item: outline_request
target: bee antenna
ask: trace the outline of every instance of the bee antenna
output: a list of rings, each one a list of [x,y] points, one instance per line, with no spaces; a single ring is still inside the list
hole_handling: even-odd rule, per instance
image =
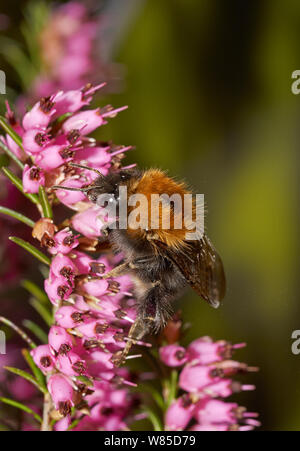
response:
[[[97,173],[99,176],[104,177],[104,175],[98,170],[94,168],[89,167],[84,165],[78,164],[71,162],[68,164],[73,167],[84,169],[86,169]]]
[[[78,188],[67,187],[63,186],[56,185],[52,186],[52,189],[58,190],[56,189],[62,189],[72,191],[79,191],[86,192],[90,190],[91,188],[92,187]]]

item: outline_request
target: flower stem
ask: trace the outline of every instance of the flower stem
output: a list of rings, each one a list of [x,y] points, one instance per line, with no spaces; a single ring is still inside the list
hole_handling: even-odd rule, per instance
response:
[[[9,237],[9,241],[10,240],[21,247],[22,247],[43,263],[47,265],[50,265],[51,261],[49,257],[48,257],[31,244],[17,237]]]
[[[35,419],[40,423],[42,422],[42,418],[36,413],[31,409],[23,404],[13,400],[7,398],[1,397],[0,398],[0,402],[2,402],[11,406],[13,406],[26,412],[34,416]]]
[[[11,209],[1,206],[0,207],[0,213],[5,214],[14,218],[33,228],[35,223],[30,219],[24,215]]]
[[[15,324],[11,321],[4,317],[0,316],[0,323],[2,323],[11,328],[21,336],[24,341],[26,341],[29,346],[33,349],[37,346],[26,333]]]
[[[144,406],[144,411],[147,413],[148,417],[148,418],[151,422],[153,426],[155,431],[163,431],[163,427],[161,421],[156,413],[148,406]]]
[[[45,218],[49,218],[51,219],[53,218],[53,214],[51,206],[47,195],[45,190],[43,186],[40,186],[39,189],[39,194],[40,202],[42,207],[43,215]]]
[[[52,399],[49,393],[48,393],[44,395],[43,413],[43,417],[41,426],[40,431],[50,431],[52,430],[51,425],[51,419],[50,414],[53,407],[52,400]]]

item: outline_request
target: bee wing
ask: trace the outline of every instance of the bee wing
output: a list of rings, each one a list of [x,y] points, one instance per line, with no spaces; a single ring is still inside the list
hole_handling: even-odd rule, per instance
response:
[[[179,269],[191,287],[205,300],[214,308],[218,308],[221,301],[225,294],[226,286],[224,268],[220,257],[208,237],[203,236],[201,240],[189,241],[187,247],[182,251],[175,251],[165,248],[167,255]],[[160,249],[163,247],[159,245]]]

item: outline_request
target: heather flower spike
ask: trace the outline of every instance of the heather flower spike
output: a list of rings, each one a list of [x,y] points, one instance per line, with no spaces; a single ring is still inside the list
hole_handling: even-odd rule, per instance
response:
[[[6,136],[5,141],[11,152],[26,162],[22,171],[23,192],[36,194],[40,216],[32,230],[33,239],[51,256],[41,260],[51,264],[45,276],[43,297],[36,289],[30,291],[41,300],[43,318],[49,325],[48,342],[32,346],[31,355],[39,377],[48,390],[44,399],[41,429],[62,431],[72,427],[76,430],[129,430],[132,419],[154,418],[141,409],[141,398],[132,389],[149,378],[161,383],[161,397],[164,405],[154,423],[164,422],[162,428],[166,430],[250,430],[260,425],[255,414],[226,399],[235,393],[254,390],[255,386],[232,380],[234,375],[254,369],[232,359],[233,353],[245,344],[232,345],[224,340],[214,341],[208,337],[199,338],[185,347],[180,342],[181,321],[177,319],[168,323],[163,341],[158,350],[157,364],[166,376],[163,380],[146,368],[144,372],[134,373],[127,367],[127,363],[155,350],[155,345],[138,339],[134,341],[127,335],[137,316],[136,302],[132,294],[132,281],[128,275],[107,278],[123,256],[97,252],[98,238],[105,223],[101,215],[101,207],[90,203],[85,193],[94,179],[122,168],[121,162],[130,146],[119,147],[111,143],[99,143],[88,135],[125,108],[89,108],[94,93],[104,85],[94,87],[90,85],[68,91],[59,91],[40,99],[19,122],[8,105],[7,116],[23,140],[23,150],[11,137]],[[126,366],[119,368],[115,364],[125,355],[133,343],[139,350],[124,359]],[[68,207],[66,220],[56,220],[58,204]],[[74,14],[80,14],[80,9],[74,8]],[[65,118],[58,127],[61,114]],[[45,302],[46,294],[49,300],[47,309]]]

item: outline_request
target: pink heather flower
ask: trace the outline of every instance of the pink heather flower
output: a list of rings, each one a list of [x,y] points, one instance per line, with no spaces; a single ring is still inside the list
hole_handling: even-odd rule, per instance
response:
[[[79,356],[75,353],[71,351],[66,354],[60,355],[58,356],[56,364],[57,369],[62,373],[66,375],[71,377],[74,376],[80,376],[85,374],[86,372],[86,364],[84,360],[81,360]]]
[[[76,248],[79,244],[78,239],[78,235],[74,235],[71,230],[67,227],[54,235],[53,240],[48,244],[48,248],[49,252],[53,255],[60,253],[65,255],[70,253],[72,249]]]
[[[31,355],[34,361],[44,374],[46,374],[53,371],[54,367],[54,359],[52,353],[51,353],[49,345],[45,345],[41,345],[37,347],[31,351]]]
[[[65,255],[61,253],[58,253],[52,260],[50,268],[52,277],[64,277],[69,284],[69,285],[73,285],[74,278],[77,272],[77,271],[76,267],[71,259]]]
[[[108,292],[109,285],[109,281],[102,279],[104,280],[92,280],[85,283],[84,283],[83,287],[86,293],[93,296],[98,297],[99,297],[103,295]]]
[[[234,349],[240,348],[246,345],[243,343],[236,345],[232,345],[223,340],[221,341],[215,342],[209,337],[202,337],[191,342],[187,349],[187,355],[190,360],[195,360],[201,364],[206,364],[215,362],[223,360],[226,356],[227,359],[231,357]]]
[[[86,200],[86,195],[82,192],[78,191],[74,191],[60,190],[58,189],[56,193],[57,197],[60,201],[62,203],[70,207],[78,202]],[[71,178],[62,183],[63,186],[74,188],[80,188],[87,183],[82,181],[78,179],[73,179]]]
[[[69,415],[68,415],[55,423],[54,427],[55,431],[67,431],[69,427],[71,424],[71,419]]]
[[[85,111],[75,114],[64,122],[63,127],[63,132],[68,133],[75,129],[75,130],[79,130],[82,135],[87,135],[89,134],[99,127],[105,123],[100,113],[100,109],[98,107],[97,109]]]
[[[45,178],[44,173],[41,169],[36,166],[30,166],[26,164],[23,171],[23,184],[24,192],[27,193],[38,193],[39,189],[40,186],[44,186],[45,184]]]
[[[45,280],[44,287],[47,294],[52,304],[59,305],[61,301],[69,298],[73,291],[73,289],[68,282],[63,276],[58,277],[52,277]]]
[[[56,374],[51,376],[48,382],[48,388],[52,398],[55,406],[58,411],[64,416],[70,415],[73,404],[73,390],[72,386],[65,376],[58,374]]]
[[[49,347],[58,353],[58,354],[63,355],[67,354],[72,348],[73,347],[73,343],[71,335],[62,327],[58,326],[53,326],[50,328],[49,335]]]
[[[172,402],[166,413],[165,420],[165,425],[167,430],[173,431],[184,430],[193,417],[193,412],[195,408],[192,402],[182,397]]]
[[[93,260],[90,256],[82,252],[80,252],[76,250],[72,252],[72,258],[80,274],[87,274],[90,272],[91,268],[90,264]]]
[[[55,314],[55,319],[58,325],[63,327],[67,329],[70,329],[77,326],[83,321],[84,321],[84,317],[85,313],[79,310],[72,306],[63,306],[57,310]]]
[[[244,346],[244,344],[238,345],[231,345],[224,341],[214,342],[210,337],[203,337],[194,341],[183,351],[186,361],[179,375],[179,387],[186,392],[180,397],[172,402],[165,415],[166,430],[181,430],[200,431],[221,430],[225,431],[234,430],[246,431],[251,430],[261,425],[256,419],[258,414],[246,411],[245,407],[240,407],[237,403],[225,402],[220,398],[226,398],[233,394],[241,391],[254,390],[256,386],[250,385],[244,385],[227,377],[239,371],[247,371],[256,370],[242,363],[227,359],[231,354],[233,349]],[[173,355],[176,348],[181,348],[177,345],[168,345],[160,348],[160,359],[169,366],[173,367]]]
[[[168,346],[161,347],[159,350],[160,359],[168,366],[173,367],[181,366],[181,365],[185,364],[187,360],[185,348],[182,347],[177,345],[166,345]]]
[[[186,365],[183,369],[180,375],[179,384],[180,388],[187,391],[191,393],[201,391],[205,387],[213,382],[213,368],[205,366],[197,365]]]
[[[28,130],[24,132],[23,137],[22,135],[23,146],[26,152],[30,155],[32,155],[41,152],[46,146],[50,141],[49,135],[46,133],[45,129],[38,128],[34,128],[32,129],[28,129]]]
[[[74,157],[74,161],[78,162],[82,162],[84,161],[86,165],[100,170],[105,176],[108,172],[106,167],[111,161],[112,156],[110,152],[110,146],[97,146],[93,147],[81,149],[77,151]],[[87,176],[92,174],[89,172],[89,174],[85,173]]]
[[[54,104],[53,101],[53,97],[48,98],[44,98],[34,105],[32,109],[24,116],[22,124],[25,131],[27,130],[34,129],[39,127],[45,129],[47,128],[52,118],[53,114],[55,114]]]
[[[104,224],[105,224],[103,219],[101,219],[101,213],[102,209],[99,207],[94,205],[84,211],[79,213],[72,217],[72,226],[79,232],[85,236],[89,238],[95,238],[101,236],[101,230]]]
[[[197,403],[195,411],[195,417],[198,422],[203,425],[208,424],[218,424],[222,423],[229,424],[236,424],[240,420],[247,416],[246,409],[240,407],[235,403],[226,403],[220,400],[212,399],[203,399]]]

